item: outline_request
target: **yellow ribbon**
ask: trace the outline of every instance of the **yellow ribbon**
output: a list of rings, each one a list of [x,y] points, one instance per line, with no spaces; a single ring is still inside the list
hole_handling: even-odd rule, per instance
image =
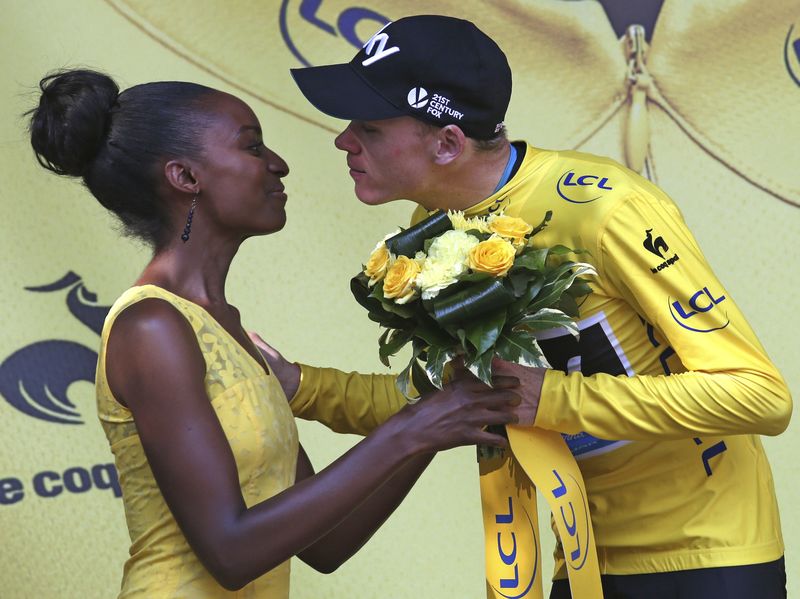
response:
[[[536,492],[537,487],[550,506],[563,547],[573,599],[603,599],[595,542],[584,482],[574,459],[560,434],[540,429],[508,426],[507,430],[511,449],[503,457],[479,461],[480,481],[485,537],[487,599],[542,599],[541,549],[538,526]]]

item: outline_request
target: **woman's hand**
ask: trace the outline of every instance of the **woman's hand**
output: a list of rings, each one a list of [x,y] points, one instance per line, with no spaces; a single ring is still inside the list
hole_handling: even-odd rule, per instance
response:
[[[505,437],[485,431],[486,426],[513,424],[518,422],[516,411],[520,401],[518,379],[512,376],[493,376],[493,387],[489,387],[464,369],[454,372],[454,379],[441,390],[428,394],[415,404],[408,406],[386,423],[390,426],[402,426],[401,436],[403,441],[412,443],[411,453],[439,451],[459,446],[481,444],[505,448],[509,445]]]
[[[288,400],[291,401],[299,388],[301,368],[296,363],[290,362],[283,357],[280,353],[266,342],[256,333],[252,331],[248,331],[249,336],[267,362],[274,375],[276,376]]]

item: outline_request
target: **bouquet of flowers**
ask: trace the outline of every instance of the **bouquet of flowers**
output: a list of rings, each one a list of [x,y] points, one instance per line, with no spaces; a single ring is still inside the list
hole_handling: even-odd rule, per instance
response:
[[[569,261],[566,255],[584,252],[562,246],[536,247],[532,238],[547,226],[552,214],[549,210],[536,228],[519,218],[496,214],[485,217],[466,218],[461,212],[436,213],[412,227],[395,234],[378,243],[363,269],[351,282],[351,289],[357,301],[368,310],[369,318],[385,328],[379,339],[379,357],[389,367],[389,358],[410,342],[412,346],[412,358],[398,377],[398,387],[411,400],[412,385],[420,392],[442,387],[445,365],[458,355],[462,355],[466,367],[485,383],[491,384],[492,359],[496,356],[508,361],[530,366],[550,367],[536,342],[536,331],[562,326],[577,337],[578,299],[591,292],[584,275],[596,274],[591,264]]]

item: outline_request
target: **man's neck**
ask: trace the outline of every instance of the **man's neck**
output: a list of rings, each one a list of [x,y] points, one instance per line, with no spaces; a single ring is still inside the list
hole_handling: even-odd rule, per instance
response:
[[[446,173],[437,184],[431,187],[427,197],[418,199],[418,203],[430,210],[434,209],[463,211],[480,202],[493,194],[506,168],[510,155],[510,143],[506,143],[500,150],[490,152],[477,150],[473,148],[455,164],[448,165]]]

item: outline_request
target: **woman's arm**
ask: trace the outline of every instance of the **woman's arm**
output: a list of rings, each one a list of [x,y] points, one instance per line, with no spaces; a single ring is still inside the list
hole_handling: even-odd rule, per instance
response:
[[[505,447],[506,440],[482,430],[485,425],[515,422],[512,405],[519,400],[511,389],[517,380],[502,378],[492,391],[475,379],[459,380],[414,406],[408,406],[324,470],[248,510],[242,498],[234,456],[204,389],[205,363],[190,325],[170,303],[150,298],[128,308],[117,317],[109,336],[107,351],[107,376],[113,394],[131,410],[150,466],[165,499],[184,535],[206,568],[226,588],[235,590],[323,538],[360,506],[410,458],[459,445],[481,443]]]
[[[397,508],[432,460],[435,454],[430,453],[413,457],[404,464],[365,501],[334,529],[298,555],[306,564],[323,573],[332,573],[358,551]],[[314,475],[313,467],[301,445],[298,458],[297,473],[297,481]]]

